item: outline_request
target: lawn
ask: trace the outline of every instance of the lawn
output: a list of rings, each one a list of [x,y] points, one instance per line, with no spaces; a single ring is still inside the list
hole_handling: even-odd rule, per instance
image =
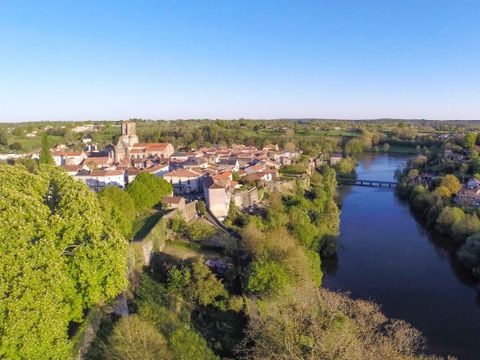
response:
[[[141,240],[145,237],[164,214],[164,212],[155,209],[151,209],[139,215],[135,220],[133,224],[133,235],[132,237],[134,241]]]

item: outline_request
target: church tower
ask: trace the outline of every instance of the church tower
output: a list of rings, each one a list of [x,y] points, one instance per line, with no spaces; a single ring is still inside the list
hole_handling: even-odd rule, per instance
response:
[[[121,126],[122,130],[121,133],[122,133],[116,145],[115,152],[115,162],[118,163],[122,162],[125,158],[129,158],[129,151],[131,147],[139,142],[138,136],[136,134],[136,123],[129,121],[124,121]]]

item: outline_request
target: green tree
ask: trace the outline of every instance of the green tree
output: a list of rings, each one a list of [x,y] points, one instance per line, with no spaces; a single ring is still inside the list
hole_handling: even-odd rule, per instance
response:
[[[199,201],[198,204],[198,212],[201,216],[205,216],[207,211],[206,209],[206,205],[204,201]]]
[[[0,277],[0,357],[12,359],[32,359],[67,358],[71,345],[67,332],[71,321],[81,322],[85,310],[116,297],[126,286],[126,242],[100,208],[96,195],[83,184],[56,168],[46,167],[33,174],[22,166],[0,165],[0,251],[2,255]]]
[[[117,227],[126,238],[130,237],[132,233],[132,225],[136,215],[136,210],[134,201],[126,191],[114,186],[107,186],[98,195],[102,206],[106,213],[110,216],[112,220],[117,226]]]
[[[463,140],[463,146],[468,149],[472,149],[475,146],[477,139],[478,134],[477,133],[469,132],[470,133],[466,133]]]
[[[454,224],[459,222],[463,219],[465,215],[462,209],[458,208],[450,207],[444,207],[441,211],[437,218],[436,223],[436,227],[439,232],[446,233],[450,232]]]
[[[39,163],[45,165],[51,165],[55,164],[55,163],[51,154],[50,149],[50,144],[49,139],[47,134],[44,134],[42,138],[41,150],[40,151]]]
[[[172,355],[168,349],[167,342],[160,332],[159,332],[149,323],[143,320],[137,315],[129,315],[121,318],[115,325],[106,345],[104,348],[107,359],[118,360],[137,359],[154,360],[171,359]]]
[[[259,260],[252,263],[250,267],[247,285],[248,290],[259,295],[266,296],[276,295],[280,293],[285,289],[289,282],[289,278],[287,273],[282,266],[275,262],[270,260]]]
[[[133,199],[137,210],[143,210],[151,208],[160,203],[163,197],[172,193],[173,189],[171,184],[162,178],[158,176],[144,172],[141,172],[134,180],[134,181],[127,186],[127,191]]]
[[[200,360],[217,360],[218,358],[211,350],[204,339],[196,332],[191,330],[187,325],[176,330],[171,336],[169,341],[174,355],[174,358],[178,360],[189,360],[193,359]]]
[[[470,269],[475,276],[480,278],[480,233],[477,233],[468,237],[464,245],[459,249],[458,254],[459,259],[466,268]]]
[[[168,276],[168,290],[178,295],[182,295],[189,300],[199,305],[206,306],[213,304],[216,299],[220,297],[226,297],[227,294],[221,281],[217,279],[210,269],[206,266],[201,258],[196,258],[192,261],[191,265],[182,269],[175,267],[170,270]]]
[[[8,144],[8,137],[7,132],[3,129],[1,129],[0,132],[0,145],[7,146]]]

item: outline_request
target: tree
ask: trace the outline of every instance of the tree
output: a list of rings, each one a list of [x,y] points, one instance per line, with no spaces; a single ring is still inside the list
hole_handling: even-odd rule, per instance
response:
[[[448,207],[444,207],[441,211],[436,220],[436,227],[439,232],[445,233],[449,233],[452,227],[455,223],[459,222],[463,219],[465,215],[462,209],[458,208]]]
[[[201,258],[195,258],[192,263],[191,266],[181,269],[174,267],[169,271],[168,278],[168,287],[171,292],[178,295],[182,295],[188,300],[203,306],[207,306],[213,304],[216,299],[227,294],[221,281],[217,279],[210,269],[206,266]]]
[[[51,154],[50,149],[50,144],[49,139],[47,134],[44,134],[42,138],[41,150],[40,152],[39,163],[45,165],[51,165],[55,164],[55,163]]]
[[[458,252],[458,256],[463,265],[467,268],[471,270],[476,277],[480,277],[480,232],[475,234],[468,237],[464,245],[460,248]]]
[[[134,180],[134,181],[127,186],[127,191],[133,199],[137,209],[140,210],[145,210],[154,206],[160,203],[163,197],[172,193],[173,189],[171,184],[162,178],[158,176],[144,172],[141,172]]]
[[[470,133],[466,133],[463,140],[463,146],[467,149],[471,149],[475,146],[477,139],[478,134],[476,133],[468,132]]]
[[[356,138],[349,140],[345,145],[345,152],[348,154],[354,154],[363,152],[364,148],[364,144],[362,140],[358,138]]]
[[[288,273],[277,263],[270,260],[259,260],[252,263],[250,267],[247,287],[250,292],[264,296],[269,296],[278,294],[285,289],[289,282]]]
[[[104,206],[108,212],[112,212],[111,208],[115,208],[120,214],[123,217],[122,222],[130,223],[130,227],[137,214],[137,209],[135,208],[135,204],[129,193],[115,186],[106,186],[98,195]]]
[[[249,323],[240,353],[248,358],[257,359],[299,360],[304,359],[330,359],[347,360],[378,359],[401,360],[427,359],[427,357],[415,355],[422,349],[423,339],[420,332],[404,321],[388,320],[380,311],[378,305],[366,301],[349,299],[346,295],[322,289],[308,288],[299,288],[288,296],[283,296],[272,299],[266,304],[261,302],[252,302],[251,305],[256,315]]]
[[[450,196],[455,194],[459,191],[460,191],[462,186],[460,182],[456,176],[448,174],[449,175],[445,175],[440,183],[440,187],[443,187],[447,189],[450,194]]]
[[[295,151],[296,149],[296,144],[294,143],[295,142],[290,141],[286,142],[284,146],[284,150],[291,151]]]
[[[206,205],[204,201],[199,201],[198,204],[198,212],[201,216],[205,216],[207,211],[206,209]]]
[[[142,319],[137,315],[123,316],[115,325],[106,345],[104,349],[107,359],[118,360],[137,359],[154,360],[171,359],[172,356],[167,346],[167,342],[161,334],[150,324]]]
[[[126,242],[100,208],[96,195],[83,184],[54,167],[45,167],[34,174],[30,173],[22,166],[0,165],[0,251],[2,255],[0,277],[0,356],[13,359],[22,358],[34,359],[67,358],[72,346],[67,333],[71,322],[82,322],[85,310],[114,298],[123,290],[126,284]]]
[[[184,326],[174,331],[170,338],[170,345],[174,354],[174,358],[180,360],[189,360],[193,359],[200,360],[218,360],[218,357],[214,355],[204,339],[199,334],[192,330],[188,326]]]
[[[8,137],[7,132],[3,129],[1,129],[0,132],[0,145],[7,146],[8,144]]]

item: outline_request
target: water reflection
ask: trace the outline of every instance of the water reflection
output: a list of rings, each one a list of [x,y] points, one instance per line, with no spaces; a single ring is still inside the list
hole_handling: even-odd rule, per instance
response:
[[[343,187],[341,191],[342,208],[341,217],[341,232],[337,257],[323,261],[324,286],[331,289],[349,291],[354,297],[374,300],[381,304],[386,315],[407,320],[422,331],[427,338],[430,349],[437,354],[451,354],[463,359],[480,359],[480,318],[479,299],[476,280],[461,265],[455,255],[456,249],[449,240],[430,233],[414,217],[408,204],[397,197],[393,189],[360,187]],[[395,170],[405,162],[407,157],[382,154],[368,154],[360,159],[357,172],[359,178],[379,180],[392,180]]]

